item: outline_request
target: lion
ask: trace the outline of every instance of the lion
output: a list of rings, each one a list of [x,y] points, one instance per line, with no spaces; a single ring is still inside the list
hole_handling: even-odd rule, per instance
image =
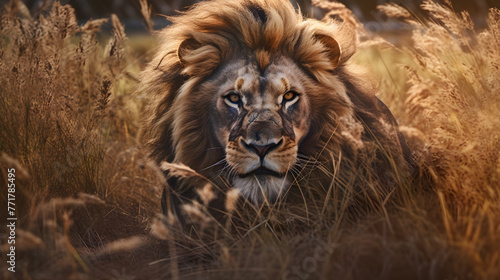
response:
[[[173,24],[160,32],[162,42],[153,60],[142,73],[139,90],[148,100],[142,121],[140,140],[149,157],[159,165],[163,161],[187,165],[217,186],[217,193],[233,188],[238,189],[243,198],[257,205],[276,202],[304,183],[303,170],[316,175],[306,176],[325,189],[333,180],[345,184],[353,176],[357,177],[367,175],[358,167],[363,166],[382,185],[390,185],[393,169],[407,169],[412,163],[411,153],[397,127],[396,121],[387,107],[376,97],[373,85],[365,76],[359,75],[349,60],[356,50],[356,33],[349,22],[340,23],[331,19],[323,21],[303,18],[287,0],[216,0],[199,3],[181,15],[170,18]],[[174,207],[195,197],[197,185],[182,183],[176,178],[170,178],[169,183]],[[162,204],[164,212],[169,211],[169,203],[164,193]]]

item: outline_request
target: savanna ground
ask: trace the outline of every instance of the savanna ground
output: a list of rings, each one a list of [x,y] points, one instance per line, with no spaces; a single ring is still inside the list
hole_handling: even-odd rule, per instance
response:
[[[475,28],[468,15],[431,2],[425,3],[426,17],[415,18],[412,12],[395,5],[382,5],[381,10],[405,26],[403,44],[391,44],[375,34],[366,33],[359,25],[361,44],[354,61],[366,67],[379,86],[379,97],[390,107],[416,156],[419,168],[416,178],[397,182],[392,196],[382,205],[359,205],[359,213],[353,216],[337,198],[327,197],[310,205],[319,205],[293,214],[280,209],[264,214],[258,213],[235,232],[230,231],[231,224],[217,224],[200,211],[193,214],[214,238],[195,234],[188,236],[166,227],[170,218],[160,216],[160,197],[164,183],[157,170],[146,161],[136,140],[140,112],[146,97],[134,92],[138,74],[154,52],[156,42],[153,37],[128,38],[118,18],[91,21],[78,26],[71,7],[49,2],[39,10],[30,13],[20,1],[12,1],[3,9],[0,30],[0,113],[1,247],[0,276],[4,279],[500,279],[500,10],[491,9],[486,28]],[[9,232],[7,227],[8,171],[15,168],[16,273],[8,272]],[[345,17],[352,16],[338,5],[317,1],[319,5]],[[112,35],[99,31],[105,20],[113,23]]]

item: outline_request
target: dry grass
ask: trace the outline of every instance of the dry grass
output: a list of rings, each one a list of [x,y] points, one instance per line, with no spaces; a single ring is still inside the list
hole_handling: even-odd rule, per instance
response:
[[[132,94],[137,75],[152,52],[154,43],[142,44],[126,38],[123,27],[116,17],[112,17],[113,33],[107,40],[99,40],[98,31],[104,20],[95,20],[78,27],[72,8],[55,3],[34,19],[19,0],[5,6],[0,27],[0,148],[1,182],[7,182],[7,168],[16,168],[16,206],[18,213],[16,274],[9,272],[3,259],[0,265],[2,279],[339,279],[500,279],[500,132],[500,10],[491,10],[486,30],[476,31],[466,13],[456,14],[448,7],[426,1],[427,18],[413,18],[411,12],[395,5],[380,7],[383,11],[413,27],[412,42],[396,48],[379,38],[370,38],[365,31],[361,51],[354,59],[371,70],[380,82],[380,96],[396,115],[409,142],[418,157],[419,176],[411,182],[401,179],[391,200],[380,204],[352,204],[333,189],[321,198],[296,205],[280,205],[258,208],[234,206],[239,193],[230,192],[226,204],[231,211],[224,219],[215,219],[205,207],[213,197],[209,184],[201,189],[202,202],[185,205],[184,209],[198,226],[188,235],[177,230],[174,216],[157,215],[163,182],[156,174],[162,170],[145,162],[135,140],[143,96]],[[161,167],[182,176],[193,176],[191,169],[165,164]],[[333,6],[339,15],[352,16],[339,6]],[[149,17],[147,2],[141,1],[145,18]],[[8,192],[2,187],[0,194],[3,206]],[[5,259],[7,247],[2,237],[1,254]],[[6,211],[1,210],[0,219],[6,221]]]

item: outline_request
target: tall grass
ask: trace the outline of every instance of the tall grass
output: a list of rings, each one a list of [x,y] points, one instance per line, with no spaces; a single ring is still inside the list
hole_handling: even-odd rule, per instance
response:
[[[428,13],[427,18],[414,18],[412,12],[393,4],[379,7],[389,16],[397,18],[413,30],[411,42],[395,46],[360,29],[362,47],[353,60],[369,69],[379,82],[379,95],[395,114],[418,160],[419,174],[413,181],[401,180],[389,200],[373,204],[349,201],[349,196],[327,187],[324,195],[297,204],[260,207],[235,205],[237,192],[229,193],[225,203],[231,211],[222,219],[215,219],[205,207],[212,198],[211,185],[200,189],[201,201],[183,207],[195,226],[190,234],[177,230],[173,216],[157,215],[163,182],[160,169],[149,164],[144,158],[135,140],[143,96],[133,93],[137,75],[154,49],[154,43],[141,44],[142,40],[128,39],[118,17],[90,21],[82,26],[77,25],[72,7],[55,2],[33,17],[20,1],[11,1],[3,10],[0,34],[0,143],[1,181],[6,182],[7,167],[18,169],[16,199],[19,223],[17,230],[18,264],[15,274],[8,272],[3,259],[0,266],[2,279],[318,279],[496,279],[500,277],[500,204],[499,199],[500,173],[500,47],[500,10],[490,10],[487,30],[476,30],[466,12],[455,13],[451,7],[427,1],[423,7]],[[160,167],[185,177],[196,176],[187,168],[165,164]],[[103,37],[99,30],[108,20],[113,26],[112,34]],[[331,5],[332,14],[353,17],[339,5]],[[141,1],[145,18],[149,17],[147,2]],[[1,252],[4,259],[8,248],[2,238]],[[0,197],[6,202],[7,191],[2,187]],[[0,219],[6,221],[6,211],[0,211]]]
[[[158,211],[159,188],[156,177],[139,166],[138,161],[142,156],[134,139],[141,102],[130,94],[136,82],[135,74],[141,69],[128,49],[123,27],[115,15],[111,19],[114,33],[103,43],[97,35],[101,25],[110,20],[91,20],[81,27],[77,24],[72,7],[55,2],[34,19],[20,1],[11,1],[4,9],[1,25],[0,74],[1,93],[0,98],[0,149],[2,153],[1,192],[2,206],[7,199],[6,180],[7,168],[16,167],[18,173],[24,169],[29,176],[17,176],[16,206],[19,223],[17,245],[18,262],[16,275],[7,271],[6,262],[2,261],[2,279],[53,278],[66,278],[81,272],[89,272],[90,261],[84,255],[116,239],[144,233],[148,217]],[[4,259],[9,246],[2,240],[2,254]],[[7,207],[0,214],[2,221],[6,221]]]

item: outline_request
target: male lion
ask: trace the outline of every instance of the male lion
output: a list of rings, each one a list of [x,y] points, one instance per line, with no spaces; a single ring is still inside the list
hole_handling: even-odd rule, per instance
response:
[[[353,72],[347,62],[356,50],[355,35],[347,22],[341,25],[333,21],[322,22],[312,19],[304,19],[287,0],[218,0],[200,3],[184,14],[171,19],[174,24],[160,32],[163,40],[153,61],[143,73],[139,91],[147,95],[149,102],[143,120],[141,140],[149,155],[158,164],[164,161],[185,164],[217,184],[217,195],[229,188],[237,188],[244,197],[256,204],[275,201],[291,190],[305,185],[326,188],[334,181],[345,186],[360,176],[367,176],[386,186],[392,182],[391,175],[411,162],[411,156],[402,136],[397,133],[396,121],[385,105],[375,97],[371,84]],[[170,179],[175,209],[184,199],[193,199],[197,186]],[[164,212],[168,210],[163,196]]]

